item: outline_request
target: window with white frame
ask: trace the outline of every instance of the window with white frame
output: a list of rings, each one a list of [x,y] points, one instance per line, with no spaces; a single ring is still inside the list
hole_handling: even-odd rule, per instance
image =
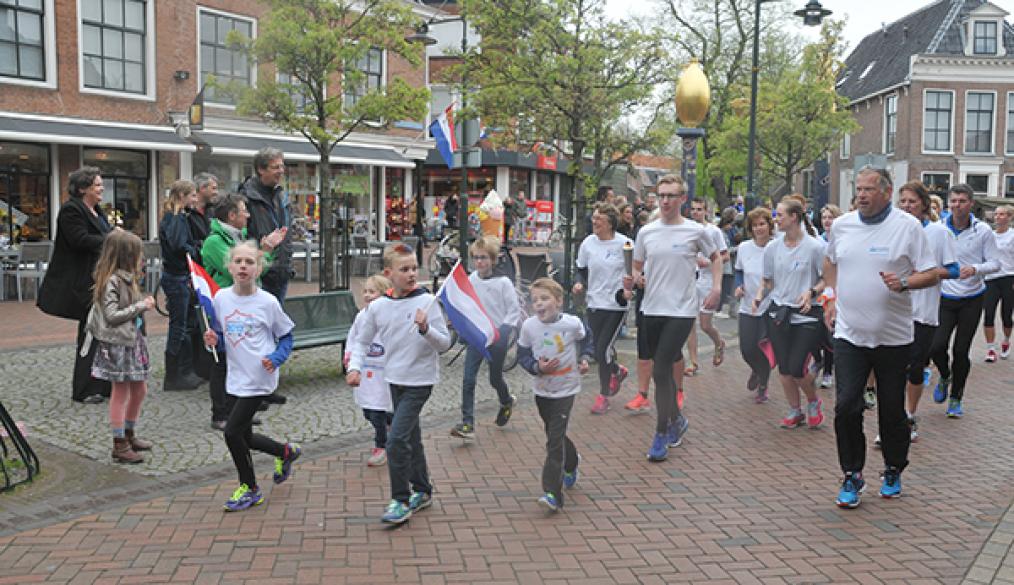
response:
[[[886,98],[885,103],[885,115],[884,122],[885,126],[884,141],[884,152],[890,154],[895,152],[895,145],[897,126],[897,95],[891,95]]]
[[[1007,95],[1007,113],[1006,128],[1007,136],[1005,149],[1007,154],[1010,155],[1014,154],[1014,92],[1009,92]]]
[[[851,135],[847,133],[843,137],[840,144],[840,159],[845,160],[850,158],[851,142]]]
[[[303,89],[303,85],[298,79],[287,73],[279,72],[277,76],[278,83],[288,86],[285,90],[291,97],[297,113],[301,114],[305,112],[310,101]]]
[[[1003,196],[1006,198],[1014,198],[1014,175],[1005,175],[1004,180],[1004,192]]]
[[[356,104],[359,99],[371,91],[381,88],[383,84],[383,50],[372,46],[356,63],[350,64],[349,68],[357,72],[356,78],[350,83],[343,82],[344,97],[346,107],[350,108]]]
[[[930,90],[925,93],[923,124],[923,149],[927,152],[951,152],[951,124],[953,108],[953,93],[949,91],[942,91]]]
[[[146,90],[146,68],[147,0],[81,0],[82,68],[84,86],[88,88],[144,94]]]
[[[201,10],[199,19],[201,84],[205,84],[210,75],[219,84],[239,84],[248,87],[252,85],[252,67],[243,51],[229,46],[227,40],[229,33],[235,30],[247,39],[253,38],[254,20]],[[234,103],[234,97],[214,87],[207,86],[204,91],[206,100],[219,103]]]
[[[455,95],[451,87],[443,86],[430,86],[431,97],[430,108],[430,120],[435,120],[450,106],[455,102]]]
[[[997,55],[998,31],[998,26],[996,21],[975,21],[973,29],[973,54],[980,55]]]
[[[31,80],[46,80],[44,52],[44,20],[45,16],[43,0],[0,0],[0,76],[8,76]]]
[[[967,174],[965,178],[965,183],[968,184],[976,195],[988,195],[989,191],[989,182],[990,174]]]
[[[945,196],[950,188],[951,177],[951,173],[929,172],[924,172],[921,176],[922,182],[930,193]]]
[[[965,149],[965,153],[993,153],[993,140],[992,129],[995,94],[983,92],[967,92],[966,98]]]

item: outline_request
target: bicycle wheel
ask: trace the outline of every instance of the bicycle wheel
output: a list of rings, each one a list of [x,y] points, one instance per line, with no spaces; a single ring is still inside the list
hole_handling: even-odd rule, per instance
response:
[[[504,359],[502,370],[505,372],[512,370],[518,363],[518,347],[517,343],[518,334],[516,330],[511,333],[507,352]]]

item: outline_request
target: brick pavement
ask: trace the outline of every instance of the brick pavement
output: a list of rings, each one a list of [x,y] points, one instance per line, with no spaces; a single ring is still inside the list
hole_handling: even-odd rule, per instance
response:
[[[572,420],[572,436],[583,455],[582,475],[563,514],[546,517],[536,505],[544,436],[528,392],[507,429],[481,423],[476,442],[467,445],[446,435],[446,428],[428,419],[423,429],[437,492],[434,506],[398,529],[386,529],[377,521],[387,497],[386,470],[366,468],[364,444],[329,454],[309,448],[290,483],[267,489],[267,504],[241,514],[227,515],[220,510],[236,481],[193,482],[193,488],[48,526],[0,538],[0,583],[454,583],[654,583],[677,582],[742,583],[955,583],[988,575],[969,570],[977,561],[985,568],[1007,540],[1010,523],[1001,523],[1014,494],[1010,483],[1014,445],[1006,399],[1013,381],[1009,362],[973,366],[964,421],[948,421],[939,405],[925,404],[911,467],[904,473],[905,497],[888,501],[874,497],[875,485],[859,510],[841,511],[832,505],[839,481],[832,429],[784,431],[776,427],[784,399],[757,406],[742,386],[746,369],[734,353],[718,371],[708,367],[688,384],[689,435],[666,463],[649,464],[644,458],[653,419],[616,410],[601,418],[587,413],[594,396],[587,385]],[[867,471],[874,484],[881,456],[871,449]],[[867,430],[871,439],[876,425],[868,416]],[[1006,577],[1001,560],[994,576]]]

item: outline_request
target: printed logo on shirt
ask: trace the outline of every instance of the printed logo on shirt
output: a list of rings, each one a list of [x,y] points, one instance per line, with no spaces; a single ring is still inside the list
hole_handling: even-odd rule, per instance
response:
[[[376,343],[371,343],[368,349],[367,353],[367,357],[381,357],[385,354],[383,345]]]
[[[224,335],[233,348],[237,347],[245,339],[249,336],[256,326],[256,320],[253,315],[241,312],[237,309],[224,318],[225,325],[224,330]]]
[[[890,246],[871,246],[867,249],[869,254],[875,256],[888,256],[890,251]]]

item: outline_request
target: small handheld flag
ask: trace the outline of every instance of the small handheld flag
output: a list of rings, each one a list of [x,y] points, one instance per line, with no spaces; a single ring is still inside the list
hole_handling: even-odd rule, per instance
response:
[[[454,329],[458,334],[459,338],[478,351],[486,358],[490,359],[488,347],[499,339],[499,331],[485,310],[460,261],[454,267],[436,295],[440,300]]]

